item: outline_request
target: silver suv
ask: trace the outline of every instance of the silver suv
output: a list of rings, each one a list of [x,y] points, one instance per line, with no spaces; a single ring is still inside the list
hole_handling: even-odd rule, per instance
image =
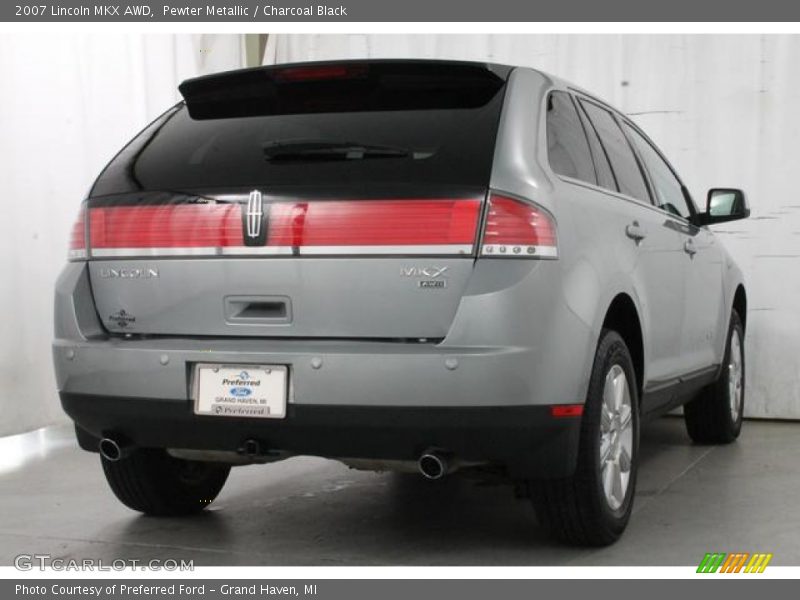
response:
[[[672,167],[642,131],[621,113],[585,91],[536,70],[489,64],[434,61],[363,61],[298,64],[236,71],[188,80],[179,87],[184,98],[135,137],[102,171],[84,202],[72,235],[68,263],[56,285],[54,359],[61,402],[74,423],[81,448],[98,452],[110,487],[125,505],[151,515],[172,515],[199,512],[219,493],[232,465],[272,462],[296,455],[322,455],[362,469],[416,470],[433,480],[463,468],[501,473],[532,501],[542,524],[567,542],[600,546],[617,540],[626,526],[634,499],[640,422],[683,404],[688,434],[698,443],[729,443],[738,436],[742,422],[746,296],[741,273],[707,225],[748,216],[744,193],[735,189],[712,189],[701,212]]]

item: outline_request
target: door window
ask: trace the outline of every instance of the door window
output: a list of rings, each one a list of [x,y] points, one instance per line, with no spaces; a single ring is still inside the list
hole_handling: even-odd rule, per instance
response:
[[[599,186],[615,192],[619,191],[614,174],[611,168],[607,154],[601,143],[596,131],[581,107],[579,111],[580,119],[584,126],[589,143],[596,170],[598,182]]]
[[[630,145],[623,132],[610,112],[591,102],[581,101],[604,147],[617,181],[620,192],[639,200],[650,203],[650,199],[646,183],[636,158]]]
[[[654,188],[656,205],[669,213],[687,219],[691,217],[691,212],[684,194],[682,185],[669,166],[648,140],[633,127],[623,121],[623,125],[636,146],[649,173]]]

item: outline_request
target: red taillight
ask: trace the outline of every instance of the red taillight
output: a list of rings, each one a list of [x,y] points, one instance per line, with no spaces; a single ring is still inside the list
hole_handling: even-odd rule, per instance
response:
[[[476,200],[377,200],[274,203],[270,210],[268,246],[299,248],[301,253],[312,254],[370,253],[403,254],[412,249],[414,253],[449,254],[471,254],[475,241],[480,203]]]
[[[215,253],[217,248],[243,246],[243,230],[240,206],[233,204],[182,204],[176,205],[104,207],[90,208],[89,227],[90,248],[93,256],[113,256],[133,254],[146,249],[145,254]]]
[[[249,203],[190,204],[98,207],[89,210],[89,250],[93,257],[115,257],[177,255],[387,255],[474,255],[481,202],[478,198],[450,199],[338,200],[253,202],[252,197]]]
[[[569,405],[551,405],[551,416],[555,418],[577,417],[582,416],[584,408],[584,404],[573,404]]]
[[[555,221],[550,214],[533,204],[498,194],[491,194],[481,247],[481,255],[485,257],[538,258],[554,259],[558,257]]]
[[[81,260],[87,258],[86,243],[86,236],[85,207],[81,207],[77,217],[71,229],[68,248],[68,260]]]

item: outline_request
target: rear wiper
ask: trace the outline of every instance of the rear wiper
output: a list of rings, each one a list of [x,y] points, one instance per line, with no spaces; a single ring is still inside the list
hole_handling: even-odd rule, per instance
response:
[[[416,159],[429,157],[433,154],[429,152],[423,153],[413,152],[408,149],[400,147],[343,142],[309,141],[294,141],[290,142],[277,142],[263,145],[264,158],[269,162],[288,161],[311,161],[356,160],[386,158],[401,158],[412,157]]]

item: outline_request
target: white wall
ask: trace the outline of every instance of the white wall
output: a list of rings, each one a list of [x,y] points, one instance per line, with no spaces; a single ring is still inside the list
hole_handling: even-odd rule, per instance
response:
[[[800,36],[572,35],[436,35],[278,35],[269,37],[265,63],[369,57],[453,58],[525,65],[556,74],[596,93],[634,117],[670,157],[698,201],[703,202],[706,189],[713,186],[732,186],[747,189],[752,207],[752,219],[715,227],[746,273],[749,293],[747,416],[800,418],[800,192],[800,76]]]
[[[176,85],[184,78],[208,72],[244,66],[242,36],[164,35],[51,35],[43,34],[0,35],[0,229],[0,435],[23,431],[64,420],[57,398],[50,356],[53,283],[65,259],[67,237],[78,206],[98,172],[120,147],[147,123],[179,99]]]

